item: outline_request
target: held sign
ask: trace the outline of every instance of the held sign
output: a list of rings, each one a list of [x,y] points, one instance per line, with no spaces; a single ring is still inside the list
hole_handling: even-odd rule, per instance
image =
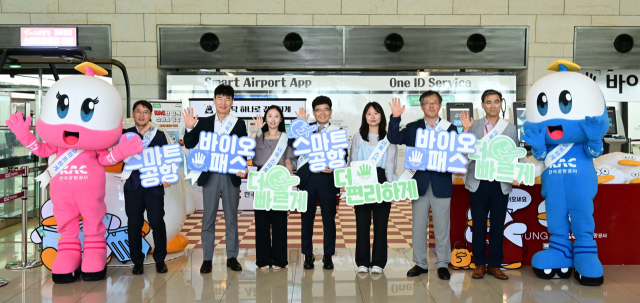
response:
[[[469,154],[469,159],[476,160],[475,178],[479,180],[497,181],[510,183],[515,180],[526,185],[533,185],[535,182],[535,165],[531,163],[518,163],[518,159],[526,156],[526,149],[516,146],[512,139],[503,135],[499,135],[489,142],[481,140],[476,143],[476,154]]]
[[[382,184],[378,184],[376,165],[374,161],[366,160],[368,161],[355,161],[351,163],[351,167],[334,170],[334,183],[336,187],[340,187],[345,186],[346,192],[347,205],[361,205],[365,204],[398,201],[409,199],[414,200],[418,198],[417,182],[413,179],[403,181],[385,182]]]
[[[141,153],[132,156],[124,160],[125,164],[123,171],[129,171],[140,170],[141,185],[146,188],[157,186],[166,181],[172,184],[179,182],[179,165],[182,161],[182,154],[180,145],[177,143],[162,146],[148,147],[144,149]]]
[[[236,135],[230,136],[227,134],[220,134],[213,132],[201,131],[198,145],[193,149],[189,153],[187,168],[192,171],[207,172],[213,172],[225,174],[235,174],[238,172],[244,172],[247,163],[244,157],[251,157],[255,156],[254,149],[256,145],[256,141],[250,137],[237,137]]]
[[[253,171],[249,173],[247,183],[247,191],[254,191],[254,209],[261,210],[273,210],[306,212],[307,208],[307,191],[293,191],[292,187],[299,184],[300,180],[298,176],[291,176],[287,168],[278,165],[273,167],[266,172],[262,171]]]
[[[466,167],[468,160],[461,154],[472,154],[476,151],[473,146],[476,144],[477,139],[475,135],[471,133],[466,133],[458,134],[455,132],[450,132],[422,129],[418,129],[416,135],[416,142],[415,147],[407,147],[405,155],[405,168],[413,170],[425,170],[441,172],[462,173],[467,173]]]

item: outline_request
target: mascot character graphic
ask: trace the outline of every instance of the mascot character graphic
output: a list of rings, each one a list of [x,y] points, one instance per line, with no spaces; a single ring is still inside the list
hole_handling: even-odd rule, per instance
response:
[[[537,160],[544,161],[544,170],[541,177],[542,195],[545,199],[547,224],[550,236],[549,249],[538,252],[533,256],[532,263],[533,269],[537,276],[544,279],[557,278],[569,278],[575,267],[575,278],[583,285],[595,286],[603,284],[603,268],[598,256],[596,242],[593,237],[595,226],[593,215],[594,209],[593,200],[597,192],[598,180],[593,160],[601,155],[603,151],[602,139],[608,130],[608,120],[605,102],[602,92],[593,80],[575,71],[581,69],[577,64],[563,60],[558,60],[547,69],[559,71],[539,79],[531,88],[526,99],[526,116],[524,140],[532,146],[532,153]],[[570,229],[575,237],[573,245],[569,238]]]
[[[37,178],[43,187],[50,181],[51,186],[50,193],[58,231],[61,235],[58,244],[58,251],[52,267],[52,278],[55,283],[70,283],[77,279],[81,272],[84,281],[102,280],[106,273],[106,257],[107,247],[105,238],[106,228],[102,220],[106,215],[105,194],[105,168],[142,151],[142,142],[136,135],[128,140],[122,133],[123,110],[120,95],[114,87],[93,75],[106,75],[106,71],[97,65],[86,62],[75,67],[85,74],[67,77],[58,81],[50,88],[42,106],[41,115],[36,125],[36,130],[43,142],[38,142],[29,129],[32,117],[24,119],[22,113],[10,116],[6,123],[18,140],[34,154],[40,157],[56,156],[55,160],[49,161],[49,168]],[[78,236],[80,231],[79,216],[82,216],[83,223],[84,243],[80,243]],[[65,168],[75,173],[57,174]],[[120,140],[119,144],[112,149],[108,150]]]

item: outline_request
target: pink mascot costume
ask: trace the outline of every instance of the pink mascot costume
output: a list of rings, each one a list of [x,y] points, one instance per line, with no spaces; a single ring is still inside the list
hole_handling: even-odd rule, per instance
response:
[[[58,251],[52,267],[52,275],[54,283],[69,283],[75,281],[80,274],[81,269],[83,281],[103,280],[106,273],[106,226],[101,222],[106,213],[105,196],[105,166],[113,165],[127,157],[142,151],[142,142],[136,135],[128,140],[122,133],[123,108],[120,95],[113,86],[102,80],[92,76],[106,74],[105,70],[91,63],[83,63],[76,67],[83,75],[69,76],[58,81],[50,88],[42,105],[41,115],[36,125],[37,133],[44,142],[38,142],[29,129],[33,118],[26,117],[26,121],[20,111],[5,122],[21,143],[37,156],[42,157],[56,156],[55,160],[49,161],[49,169],[38,178],[43,186],[50,180],[50,194],[54,207],[54,216],[57,222],[57,228],[61,236],[58,243]],[[85,238],[83,252],[79,238],[79,216],[82,216]],[[120,143],[111,150],[107,149],[117,144],[120,139]],[[65,173],[57,174],[64,169]]]

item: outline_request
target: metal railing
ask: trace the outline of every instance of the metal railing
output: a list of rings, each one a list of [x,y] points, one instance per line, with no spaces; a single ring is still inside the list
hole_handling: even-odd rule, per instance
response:
[[[17,261],[9,263],[5,266],[6,269],[15,270],[23,270],[38,267],[43,265],[42,261],[38,260],[28,260],[27,255],[27,249],[28,237],[27,233],[28,213],[27,201],[28,199],[28,181],[29,173],[43,171],[48,167],[45,165],[32,168],[25,166],[20,170],[3,174],[0,175],[0,180],[7,179],[19,176],[23,177],[22,191],[18,193],[7,196],[0,199],[0,203],[3,203],[14,200],[18,198],[22,198],[22,244],[21,259]],[[43,191],[39,198],[46,199],[46,192]]]

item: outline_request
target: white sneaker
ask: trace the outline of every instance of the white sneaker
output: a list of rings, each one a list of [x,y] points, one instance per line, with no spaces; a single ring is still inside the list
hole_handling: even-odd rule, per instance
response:
[[[367,273],[369,271],[368,267],[363,266],[359,266],[357,272],[360,273]]]
[[[382,274],[383,270],[384,269],[378,266],[373,266],[371,270],[371,273],[374,274]]]

